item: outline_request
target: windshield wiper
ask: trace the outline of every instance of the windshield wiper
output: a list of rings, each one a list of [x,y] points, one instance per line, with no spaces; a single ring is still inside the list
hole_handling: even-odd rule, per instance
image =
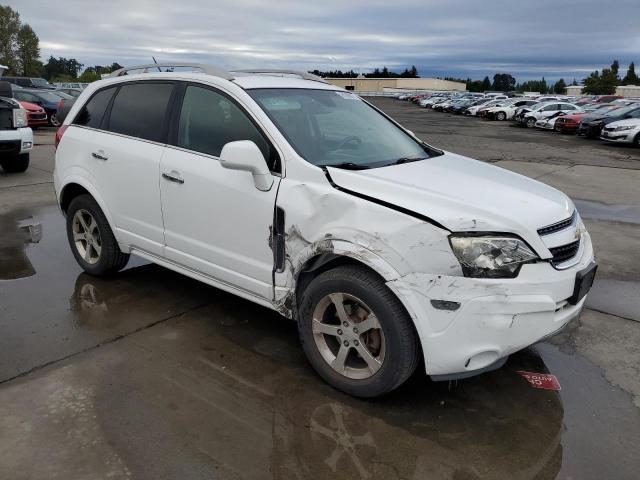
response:
[[[426,157],[402,157],[388,164],[386,165],[388,166],[414,162],[416,161],[425,160],[428,158]]]
[[[349,170],[362,170],[371,168],[370,166],[366,165],[357,164],[352,162],[342,162],[344,163],[328,164],[320,164],[317,166],[322,167],[328,167],[339,168]]]

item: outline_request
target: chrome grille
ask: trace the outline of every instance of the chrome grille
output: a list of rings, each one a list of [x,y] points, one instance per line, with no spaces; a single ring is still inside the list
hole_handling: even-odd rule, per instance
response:
[[[554,247],[549,249],[553,257],[552,260],[553,264],[556,265],[561,264],[571,259],[577,255],[580,245],[580,240],[576,240],[576,241],[562,246]]]
[[[536,231],[541,236],[548,235],[570,227],[574,222],[576,215],[575,210],[572,215],[567,219],[561,221],[541,228]]]

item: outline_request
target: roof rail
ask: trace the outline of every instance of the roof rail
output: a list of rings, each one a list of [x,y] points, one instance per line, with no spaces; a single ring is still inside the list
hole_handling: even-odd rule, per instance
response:
[[[306,80],[315,81],[323,83],[328,83],[327,81],[320,77],[316,75],[309,73],[305,71],[294,70],[280,69],[243,69],[241,70],[234,70],[234,72],[242,73],[259,74],[275,74],[292,75],[296,75]]]
[[[197,63],[153,63],[122,68],[111,73],[108,77],[117,77],[126,75],[130,72],[138,70],[144,70],[137,73],[148,73],[157,69],[160,72],[164,71],[161,69],[186,68],[191,68],[206,74],[222,78],[228,80],[233,80],[235,77],[228,71],[209,65]],[[166,71],[173,71],[171,70],[163,70]]]

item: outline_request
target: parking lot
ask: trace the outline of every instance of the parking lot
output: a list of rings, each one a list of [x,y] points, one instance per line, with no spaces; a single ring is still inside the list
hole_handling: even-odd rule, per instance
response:
[[[598,141],[513,127],[509,124],[438,113],[388,98],[368,99],[432,145],[489,162],[555,186],[573,197],[593,238],[601,269],[582,316],[560,335],[514,355],[502,369],[467,380],[434,383],[419,373],[406,385],[382,399],[363,401],[336,392],[314,375],[300,348],[295,325],[273,312],[157,266],[133,258],[127,269],[109,280],[82,274],[68,247],[63,219],[55,204],[51,174],[53,169],[53,130],[37,130],[31,168],[19,176],[0,173],[0,231],[8,233],[0,238],[0,373],[0,479],[51,478],[76,479],[105,478],[279,478],[530,479],[637,479],[640,438],[640,269],[640,149],[604,146]],[[554,374],[562,387],[559,391],[533,388],[517,371]]]

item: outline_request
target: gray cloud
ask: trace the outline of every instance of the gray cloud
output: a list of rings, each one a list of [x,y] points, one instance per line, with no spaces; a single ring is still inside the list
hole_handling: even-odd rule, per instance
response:
[[[450,75],[478,78],[499,71],[510,72],[520,80],[531,78],[580,78],[618,58],[623,66],[630,61],[640,61],[640,3],[636,0],[617,0],[613,9],[593,0],[546,1],[527,2],[498,0],[483,2],[472,0],[445,1],[405,0],[394,2],[377,0],[347,2],[332,0],[309,2],[285,0],[230,0],[226,1],[194,0],[133,0],[125,1],[59,0],[52,2],[37,0],[6,1],[35,29],[41,40],[42,55],[74,57],[86,65],[112,63],[130,64],[150,62],[152,56],[164,61],[189,60],[213,63],[229,68],[246,68],[259,66],[304,68],[368,70],[385,65],[393,69],[415,64],[423,76]]]

